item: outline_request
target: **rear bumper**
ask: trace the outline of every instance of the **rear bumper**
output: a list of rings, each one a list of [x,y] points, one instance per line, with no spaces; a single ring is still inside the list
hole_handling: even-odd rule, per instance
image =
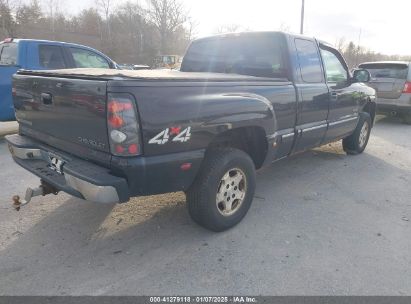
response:
[[[86,200],[101,203],[119,203],[126,202],[132,197],[187,190],[193,182],[200,168],[205,151],[199,150],[163,155],[147,157],[133,157],[129,158],[119,157],[112,157],[110,168],[106,168],[43,144],[26,136],[16,135],[5,136],[14,161],[57,189]],[[61,173],[57,172],[52,164],[51,156],[63,161]],[[182,164],[191,164],[189,169],[183,169]]]
[[[376,102],[377,104],[377,112],[381,114],[388,114],[392,112],[403,113],[411,113],[411,94],[402,94],[399,98],[395,99],[391,99],[377,98]]]
[[[129,201],[129,194],[128,187],[126,179],[111,175],[108,169],[63,153],[39,144],[27,137],[18,135],[10,135],[5,137],[9,145],[9,149],[13,157],[14,161],[27,170],[36,175],[59,190],[89,201],[100,203],[117,203]],[[56,157],[64,162],[61,174],[51,168],[51,161],[50,156]]]

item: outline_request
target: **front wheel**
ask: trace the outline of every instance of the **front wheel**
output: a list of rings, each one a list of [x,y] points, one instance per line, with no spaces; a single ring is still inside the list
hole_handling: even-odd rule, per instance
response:
[[[231,148],[217,148],[207,152],[201,170],[194,183],[187,192],[187,202],[189,214],[196,223],[210,230],[218,232],[226,230],[232,227],[241,221],[249,209],[253,199],[255,188],[255,169],[254,164],[250,157],[243,151]]]
[[[353,133],[349,136],[343,139],[343,148],[346,153],[353,155],[362,153],[365,149],[368,143],[371,131],[372,124],[370,115],[365,112],[361,112],[359,120],[357,126]]]

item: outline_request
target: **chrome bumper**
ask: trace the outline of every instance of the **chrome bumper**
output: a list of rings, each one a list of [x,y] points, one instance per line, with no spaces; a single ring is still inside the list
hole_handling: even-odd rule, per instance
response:
[[[98,203],[110,204],[114,203],[118,203],[120,202],[118,194],[115,188],[111,186],[98,186],[73,176],[66,173],[64,176],[67,183],[70,187],[77,191],[81,193],[86,200]]]
[[[120,203],[119,195],[115,187],[108,185],[103,186],[97,185],[77,177],[64,171],[60,174],[63,175],[67,187],[69,187],[76,192],[80,193],[83,198],[88,201],[99,203],[107,204]],[[41,160],[48,163],[50,162],[49,153],[45,150],[33,148],[25,148],[13,146],[9,141],[9,148],[10,152],[15,159],[27,161],[34,160]],[[43,177],[35,172],[32,172],[41,178]],[[64,188],[59,190],[65,191]],[[49,171],[53,171],[50,167]],[[22,164],[17,161],[21,166]],[[56,185],[57,189],[58,185]]]

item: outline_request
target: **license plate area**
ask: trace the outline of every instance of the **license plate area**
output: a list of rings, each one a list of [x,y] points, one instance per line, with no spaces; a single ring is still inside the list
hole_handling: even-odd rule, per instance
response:
[[[58,173],[59,174],[63,175],[63,167],[65,163],[65,161],[53,154],[49,153],[48,156],[49,160],[48,158],[49,165],[48,163],[48,168]]]

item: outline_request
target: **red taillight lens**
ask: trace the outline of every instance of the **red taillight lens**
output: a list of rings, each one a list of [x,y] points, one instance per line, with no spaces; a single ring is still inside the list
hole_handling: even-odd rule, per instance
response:
[[[130,94],[118,93],[108,95],[107,112],[108,132],[110,143],[111,153],[118,156],[133,156],[141,154],[140,141],[140,132],[137,111],[135,105],[134,99]]]
[[[121,155],[122,154],[123,154],[125,150],[123,146],[119,145],[116,145],[115,148],[116,153]]]
[[[124,121],[123,121],[122,117],[121,117],[115,113],[110,116],[109,115],[108,121],[111,126],[116,129],[117,129],[123,126],[124,125]]]
[[[133,105],[132,103],[128,103],[122,102],[115,100],[113,100],[108,103],[108,111],[112,113],[117,113],[130,110],[133,110]]]
[[[131,154],[137,154],[138,152],[138,148],[137,144],[131,144],[128,149],[128,152]]]
[[[411,82],[406,82],[403,90],[403,93],[411,93]]]

